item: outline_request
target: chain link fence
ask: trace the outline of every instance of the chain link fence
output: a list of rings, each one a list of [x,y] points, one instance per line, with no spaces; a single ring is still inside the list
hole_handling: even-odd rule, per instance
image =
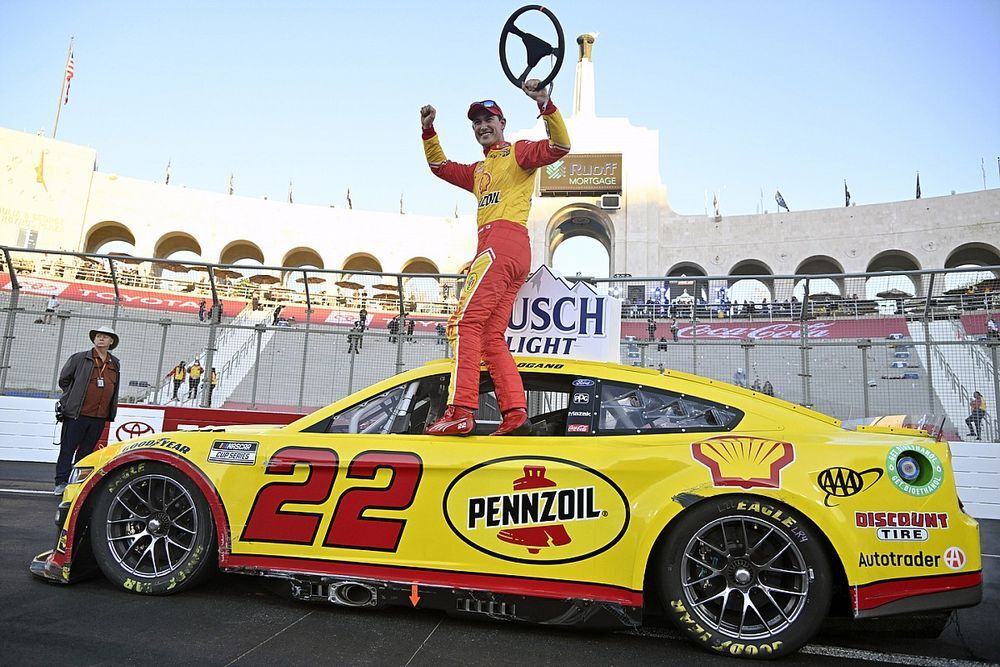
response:
[[[107,324],[120,335],[121,402],[308,412],[399,372],[451,355],[443,330],[461,286],[462,276],[234,265],[0,248],[0,327],[0,394],[30,396],[58,396],[58,373],[69,354],[90,348],[89,331]],[[913,424],[922,414],[945,420],[954,434],[996,441],[1000,339],[989,323],[1000,320],[1000,267],[967,267],[953,270],[795,276],[722,276],[586,279],[597,292],[622,299],[622,364],[684,371],[758,390],[847,420],[870,421],[881,416]],[[765,287],[754,299],[733,298],[749,280]],[[205,372],[196,383],[187,372],[196,359]],[[874,286],[893,281],[897,286],[871,295]],[[986,403],[983,413],[975,412],[976,391]],[[185,370],[179,382],[173,373],[181,364]]]

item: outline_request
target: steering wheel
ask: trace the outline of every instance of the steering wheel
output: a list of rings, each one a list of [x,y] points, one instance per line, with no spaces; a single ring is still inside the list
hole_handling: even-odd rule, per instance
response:
[[[552,82],[560,69],[565,55],[565,43],[563,31],[560,24],[552,12],[543,6],[535,5],[529,5],[516,10],[508,19],[502,30],[499,45],[500,61],[504,72],[507,77],[516,87],[520,88],[530,72],[544,56],[555,56],[555,63],[551,71],[539,84],[539,88],[543,88]],[[541,12],[552,22],[557,34],[558,42],[556,47],[534,35],[520,30],[515,24],[516,19],[525,13],[533,10]],[[527,67],[518,77],[514,76],[507,61],[506,50],[507,39],[509,34],[514,34],[521,39],[526,49],[527,57]]]

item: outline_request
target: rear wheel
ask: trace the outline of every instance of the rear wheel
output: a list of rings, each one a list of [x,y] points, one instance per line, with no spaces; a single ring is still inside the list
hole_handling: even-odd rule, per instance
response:
[[[136,593],[159,595],[176,593],[191,587],[215,568],[215,531],[209,505],[199,489],[186,475],[167,465],[153,462],[141,462],[124,466],[114,471],[97,493],[90,528],[95,558],[105,576],[112,582]]]
[[[832,594],[832,577],[829,562],[815,532],[798,513],[781,504],[751,496],[726,496],[705,501],[687,511],[670,530],[656,560],[660,592],[670,620],[697,644],[710,651],[748,658],[774,658],[796,651],[814,635],[827,614]]]

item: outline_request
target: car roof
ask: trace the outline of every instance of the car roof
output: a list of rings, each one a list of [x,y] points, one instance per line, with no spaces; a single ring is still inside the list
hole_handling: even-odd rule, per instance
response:
[[[514,355],[514,359],[520,371],[525,372],[588,376],[603,379],[657,387],[676,392],[687,393],[725,404],[734,402],[745,405],[747,400],[789,411],[806,418],[814,419],[837,428],[841,428],[841,420],[796,404],[724,382],[676,370],[665,369],[662,373],[656,369],[622,365],[616,363],[549,357],[527,357]],[[438,374],[448,374],[452,371],[454,360],[445,358],[430,361],[421,366],[390,377],[341,399],[286,426],[287,430],[296,431],[318,420],[352,405],[366,396],[374,395],[405,382]]]

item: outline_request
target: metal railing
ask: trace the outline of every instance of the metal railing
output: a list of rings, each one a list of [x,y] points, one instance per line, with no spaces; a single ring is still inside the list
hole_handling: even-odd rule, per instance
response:
[[[59,370],[69,353],[90,347],[86,331],[110,323],[122,336],[123,399],[147,403],[172,401],[171,382],[164,374],[180,360],[200,359],[204,367],[199,405],[308,411],[398,372],[450,354],[447,344],[435,329],[453,309],[463,276],[216,264],[81,253],[62,253],[0,247],[0,317],[4,317],[0,356],[0,393],[57,396]],[[947,413],[958,430],[972,393],[979,390],[987,399],[988,432],[999,433],[996,417],[1000,388],[996,370],[1000,341],[986,337],[985,322],[1000,309],[1000,290],[981,291],[982,286],[948,287],[970,271],[1000,272],[1000,266],[944,270],[818,275],[572,278],[589,282],[599,293],[622,296],[622,363],[678,369],[733,383],[736,370],[743,368],[746,385],[769,380],[778,396],[848,419],[920,412]],[[842,293],[864,293],[868,279],[906,276],[922,289],[914,295],[850,299],[813,295],[812,285],[831,279]],[[768,303],[736,304],[718,298],[719,287],[729,292],[741,280],[761,280],[769,289]],[[196,303],[203,298],[231,310],[223,317],[198,318]],[[360,345],[352,346],[352,329],[362,307],[367,311],[365,330],[353,333]],[[219,384],[210,401],[208,387],[211,365],[218,366]],[[197,281],[178,278],[185,267],[200,267]],[[45,313],[49,294],[59,299],[58,313]],[[392,317],[402,324],[395,334],[387,328]],[[414,335],[406,335],[406,322],[416,322]],[[420,278],[429,292],[411,289]],[[946,335],[935,331],[949,321]],[[963,349],[964,356],[944,352]]]

